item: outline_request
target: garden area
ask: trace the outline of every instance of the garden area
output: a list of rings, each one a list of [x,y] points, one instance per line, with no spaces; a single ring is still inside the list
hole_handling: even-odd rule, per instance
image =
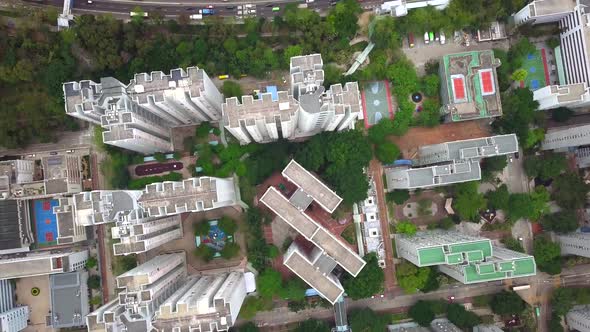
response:
[[[195,242],[195,249],[194,254],[202,259],[206,262],[208,262],[215,258],[231,259],[237,256],[240,252],[240,247],[234,239],[234,235],[238,229],[237,222],[227,216],[223,216],[220,220],[205,220],[194,224]]]

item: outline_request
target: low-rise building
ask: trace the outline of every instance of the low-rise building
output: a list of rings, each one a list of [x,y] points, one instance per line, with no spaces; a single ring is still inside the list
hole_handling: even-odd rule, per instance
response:
[[[423,231],[411,236],[400,234],[395,235],[396,252],[398,257],[406,259],[418,267],[431,266],[438,266],[440,271],[465,284],[508,279],[536,275],[536,264],[532,256],[492,245],[489,239],[471,236],[452,231]]]
[[[567,151],[567,149],[581,146],[590,145],[590,124],[580,124],[582,125],[577,125],[558,127],[548,129],[542,142],[541,147],[542,150],[555,150],[559,152]]]
[[[59,252],[47,251],[41,251],[13,254],[0,256],[0,280],[5,279],[11,279],[28,277],[32,276],[45,275],[75,271],[84,268],[89,256],[88,250],[75,251],[73,250],[64,250]]]
[[[89,302],[87,282],[88,278],[88,273],[83,270],[74,272],[55,274],[50,276],[50,286],[51,290],[50,297],[50,305],[51,310],[47,318],[48,325],[54,329],[79,327],[86,326],[86,316],[89,312]]]
[[[292,160],[282,172],[282,176],[297,186],[297,190],[288,199],[281,192],[273,187],[269,187],[260,200],[266,206],[314,246],[306,248],[294,241],[284,255],[283,264],[317,291],[323,297],[333,304],[342,296],[344,290],[338,279],[332,272],[338,266],[356,277],[366,263],[363,259],[346,244],[317,222],[312,219],[305,211],[314,202],[328,212],[333,213],[342,200],[339,196],[308,171],[296,162]]]
[[[30,213],[28,201],[16,200],[0,200],[0,255],[21,252],[29,251],[29,247],[34,241],[34,239],[30,224]]]
[[[480,161],[485,158],[512,154],[518,152],[518,141],[515,134],[510,134],[456,141],[424,146],[420,147],[417,157],[412,160],[412,165],[418,167],[412,167],[405,165],[389,167],[385,168],[386,184],[387,190],[427,188],[477,180],[481,180],[481,170]]]
[[[580,232],[571,232],[573,233],[561,234],[554,234],[555,241],[559,243],[561,248],[561,255],[574,255],[579,256],[586,257],[590,258],[590,233]]]
[[[572,308],[566,315],[565,319],[569,329],[581,332],[590,332],[590,305],[577,305]]]
[[[446,55],[441,58],[440,65],[442,108],[446,116],[446,122],[452,122],[497,117],[502,116],[502,109],[496,69],[501,64],[499,60],[495,58],[492,49],[483,51],[473,51]]]

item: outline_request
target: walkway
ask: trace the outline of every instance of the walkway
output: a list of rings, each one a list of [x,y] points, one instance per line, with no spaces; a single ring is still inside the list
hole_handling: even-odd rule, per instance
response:
[[[385,198],[384,192],[383,175],[383,171],[381,163],[378,160],[372,159],[369,166],[370,173],[375,183],[375,189],[377,196],[377,202],[379,206],[379,218],[381,222],[381,229],[384,241],[386,256],[386,266],[384,270],[385,276],[384,289],[385,287],[385,293],[391,293],[396,289],[395,268],[393,261],[393,247],[390,239],[389,220]]]

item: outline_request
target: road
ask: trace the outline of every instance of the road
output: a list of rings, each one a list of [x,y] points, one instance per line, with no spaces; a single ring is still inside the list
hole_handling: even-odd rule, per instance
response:
[[[134,8],[139,6],[144,12],[151,13],[158,12],[167,17],[176,17],[184,14],[186,15],[197,14],[199,9],[203,9],[212,4],[216,16],[243,18],[248,16],[238,16],[238,6],[242,6],[246,4],[252,4],[255,13],[249,15],[252,17],[271,17],[282,15],[284,10],[284,6],[289,3],[304,3],[304,1],[298,0],[280,0],[276,1],[260,0],[249,1],[235,0],[224,2],[218,0],[208,1],[196,0],[198,1],[182,0],[167,1],[165,0],[153,1],[131,0],[93,0],[91,5],[85,0],[73,0],[73,14],[96,13],[110,13],[128,15]],[[324,11],[330,8],[334,4],[333,0],[317,0],[308,4],[308,8],[317,11]],[[44,0],[43,5],[53,6],[63,8],[63,0]],[[363,8],[370,10],[382,2],[372,0],[362,3]],[[37,5],[40,3],[29,0],[23,0],[26,2]],[[279,11],[272,11],[273,7],[279,7]]]

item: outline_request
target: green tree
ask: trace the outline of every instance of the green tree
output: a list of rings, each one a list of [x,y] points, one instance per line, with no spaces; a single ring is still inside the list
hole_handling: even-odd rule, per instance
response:
[[[435,97],[439,95],[440,91],[440,78],[438,74],[431,74],[423,77],[422,82],[423,80],[423,87],[422,89],[425,95],[429,97]]]
[[[326,26],[329,33],[340,39],[352,39],[356,33],[358,26],[357,22],[358,16],[362,11],[359,3],[353,0],[344,0],[338,2],[334,8],[329,12],[326,18]]]
[[[549,193],[544,186],[538,186],[531,194],[519,193],[515,193],[510,195],[508,206],[506,210],[508,219],[515,221],[522,218],[526,218],[535,221],[539,219],[548,212]]]
[[[328,64],[324,66],[324,86],[327,88],[334,84],[341,83],[341,82],[343,78],[343,73],[341,69],[337,66],[333,64]]]
[[[297,332],[327,332],[331,331],[330,327],[328,325],[325,321],[321,320],[313,319],[308,319],[299,323],[297,327],[294,331]]]
[[[136,267],[137,267],[137,258],[135,254],[130,254],[132,255],[127,255],[123,256],[118,259],[117,263],[121,265],[121,267],[122,271],[126,272]]]
[[[409,221],[401,221],[396,224],[396,233],[401,234],[405,234],[409,236],[412,236],[416,234],[417,230],[417,229],[416,225]]]
[[[364,259],[366,263],[365,267],[359,273],[356,278],[347,274],[343,280],[343,285],[346,292],[351,299],[359,299],[366,298],[378,293],[382,290],[382,286],[384,279],[383,269],[379,268],[377,257],[373,252],[365,256]]]
[[[533,244],[533,252],[535,259],[535,261],[539,269],[552,275],[561,273],[561,261],[560,257],[561,251],[559,244],[555,243],[544,237],[536,237]]]
[[[98,262],[98,260],[93,256],[92,256],[88,258],[85,265],[86,269],[91,269],[97,266]]]
[[[510,194],[506,185],[504,183],[494,191],[490,191],[485,194],[488,204],[492,208],[502,210],[506,210],[509,206]]]
[[[293,301],[303,301],[305,298],[305,293],[307,286],[302,280],[297,277],[292,277],[294,278],[289,279],[284,283],[282,288],[280,289],[279,294],[283,299]]]
[[[519,252],[524,253],[525,251],[520,240],[515,239],[511,236],[505,236],[501,241],[506,247],[508,249]]]
[[[536,116],[536,111],[538,107],[538,102],[533,99],[532,91],[527,88],[517,88],[510,92],[502,94],[502,100],[503,116],[494,122],[494,127],[501,133],[514,133],[516,134],[521,145],[528,141],[527,140],[530,133],[530,126],[535,122]]]
[[[166,157],[163,153],[159,152],[157,152],[154,154],[154,158],[159,162],[162,163],[167,161]]]
[[[557,316],[556,314],[552,314],[549,323],[549,332],[562,332],[565,330],[564,329],[561,323],[561,317]]]
[[[412,294],[425,287],[428,280],[431,272],[430,268],[426,267],[419,268],[412,264],[404,261],[404,262],[396,266],[396,276],[399,284],[406,294]]]
[[[561,122],[565,122],[571,118],[574,114],[574,113],[571,109],[564,107],[558,107],[560,108],[553,109],[551,112],[551,117],[554,121]]]
[[[227,216],[223,216],[219,221],[219,228],[225,233],[229,235],[236,233],[238,226],[235,221],[231,218]]]
[[[259,329],[256,325],[256,324],[250,321],[242,325],[237,328],[237,331],[240,332],[259,332]],[[235,330],[235,327],[234,328]]]
[[[506,156],[494,156],[496,157],[484,158],[482,166],[482,179],[489,181],[495,177],[497,173],[503,171],[507,164],[507,160]]]
[[[450,217],[445,217],[447,218],[444,218],[437,223],[437,227],[444,230],[448,230],[454,227],[456,225]]]
[[[555,314],[562,316],[566,314],[572,308],[575,303],[575,294],[574,292],[579,290],[571,288],[560,287],[555,290],[552,296],[551,303],[552,308]]]
[[[456,185],[456,197],[453,205],[455,210],[460,217],[467,220],[476,220],[480,210],[484,209],[486,205],[486,200],[483,195],[478,192],[479,182],[473,181],[471,182],[466,182]]]
[[[297,150],[295,154],[295,160],[299,163],[305,168],[311,171],[318,171],[324,164],[326,160],[325,147],[320,140],[314,140],[312,139],[306,143],[304,147]]]
[[[100,289],[101,287],[101,280],[100,276],[96,275],[90,275],[87,280],[87,284],[88,288],[93,289]]]
[[[526,149],[531,149],[535,147],[544,140],[545,134],[545,130],[542,128],[536,128],[534,129],[529,131],[526,140],[522,146]]]
[[[269,268],[263,271],[259,276],[257,280],[257,290],[260,296],[264,298],[271,298],[275,295],[278,295],[282,287],[282,283],[281,274],[277,271],[273,269]]]
[[[176,150],[173,154],[173,158],[178,161],[179,160],[183,157],[182,156],[181,152],[177,151]]]
[[[586,201],[586,196],[590,189],[590,185],[586,184],[576,173],[565,173],[556,177],[553,186],[553,198],[560,207],[565,209],[574,210],[583,207]]]
[[[579,227],[577,217],[574,211],[562,211],[547,215],[542,218],[541,223],[545,231],[553,231],[557,233],[567,233],[575,231]]]
[[[453,303],[448,306],[447,311],[447,319],[458,327],[463,328],[471,328],[479,324],[481,320],[476,314],[470,311],[467,311],[463,305],[455,303]]]
[[[238,244],[234,242],[229,242],[231,243],[226,243],[223,248],[220,252],[221,257],[225,259],[230,259],[235,257],[239,254],[240,248]]]
[[[299,45],[289,45],[284,51],[283,56],[284,68],[288,68],[290,63],[290,59],[293,57],[302,55],[303,53],[302,47]]]
[[[422,326],[428,327],[435,317],[435,314],[432,307],[431,303],[427,301],[419,300],[413,305],[409,308],[408,315],[417,323]]]
[[[502,316],[511,315],[520,315],[524,311],[525,307],[525,303],[518,294],[514,292],[503,291],[494,295],[490,304],[491,309],[494,313]]]
[[[266,299],[261,297],[247,296],[240,310],[239,317],[245,319],[253,319],[257,312],[263,310],[272,309],[272,303],[271,299]]]
[[[520,68],[513,72],[510,78],[514,81],[521,82],[519,81],[524,81],[526,78],[528,73],[527,72],[525,69]]]
[[[95,296],[91,298],[89,302],[91,305],[100,306],[102,303],[102,297],[100,296]]]
[[[538,177],[544,180],[548,180],[557,176],[567,168],[567,162],[564,154],[560,153],[547,153],[542,156],[531,155],[526,157],[524,161],[524,170],[529,177]]]
[[[386,326],[389,322],[387,316],[380,314],[375,312],[369,308],[363,308],[361,309],[354,309],[350,311],[349,317],[350,327],[352,331],[375,332],[381,332],[387,330]]]
[[[279,256],[280,254],[279,250],[275,245],[269,244],[268,247],[268,257],[272,259],[273,259]]]
[[[375,154],[378,160],[382,162],[387,164],[392,163],[399,157],[400,151],[398,147],[394,143],[388,142],[382,142],[384,143],[377,144],[375,148]]]
[[[394,190],[390,192],[387,193],[386,196],[387,201],[392,201],[396,204],[400,205],[405,203],[410,197],[409,191],[407,190],[400,189],[398,190]]]
[[[383,118],[376,124],[370,127],[368,131],[368,137],[370,142],[374,144],[380,144],[385,142],[387,137],[393,133],[393,121],[387,118]]]
[[[371,39],[374,43],[376,48],[390,50],[388,49],[394,50],[399,48],[401,44],[401,39],[398,31],[396,27],[396,21],[394,17],[388,16],[377,16],[374,23],[372,32],[370,36]]]
[[[194,231],[196,236],[205,236],[209,233],[210,229],[210,225],[208,221],[206,220],[198,222],[195,224],[193,224]]]
[[[239,83],[235,81],[231,80],[225,80],[222,85],[222,92],[225,98],[236,97],[237,97],[239,101],[243,95],[244,95],[241,87]]]
[[[432,99],[425,99],[422,104],[422,110],[419,115],[417,123],[423,126],[429,127],[433,127],[439,125],[441,120],[441,115],[440,111],[441,107],[438,100]]]
[[[214,257],[215,255],[215,251],[210,247],[204,244],[202,244],[197,247],[196,247],[194,251],[194,255],[202,259],[206,262],[207,262],[211,261]]]

